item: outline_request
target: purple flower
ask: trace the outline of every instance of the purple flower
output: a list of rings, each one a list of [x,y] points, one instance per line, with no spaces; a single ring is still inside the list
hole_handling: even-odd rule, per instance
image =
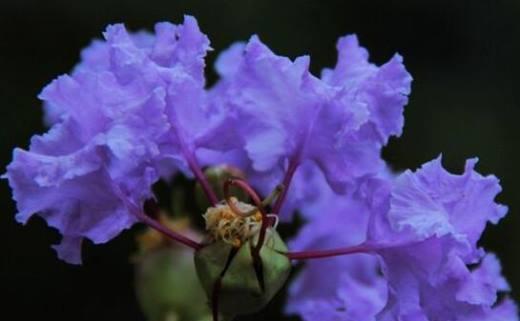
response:
[[[393,175],[379,155],[391,136],[401,135],[404,110],[412,81],[398,54],[380,67],[368,63],[368,54],[353,35],[338,40],[339,59],[334,69],[324,69],[320,79],[309,72],[309,58],[305,56],[293,60],[276,55],[255,36],[246,44],[237,43],[217,59],[216,68],[222,79],[211,90],[205,90],[204,61],[210,43],[191,16],[181,25],[158,23],[154,33],[128,33],[122,24],[107,27],[104,41],[96,40],[82,54],[82,60],[69,75],[59,76],[40,93],[51,129],[46,134],[33,137],[28,150],[17,149],[4,177],[9,180],[18,208],[17,220],[24,224],[36,213],[62,234],[62,242],[55,247],[60,258],[71,263],[81,263],[81,243],[86,238],[96,243],[105,243],[139,220],[197,251],[206,245],[177,234],[143,213],[144,201],[153,197],[152,184],[177,172],[196,177],[212,206],[224,209],[213,226],[224,235],[240,236],[237,248],[259,238],[251,253],[257,283],[267,261],[261,254],[262,246],[268,243],[277,214],[286,219],[297,210],[307,222],[290,244],[291,250],[308,252],[273,253],[284,265],[280,276],[269,275],[279,289],[287,277],[290,259],[337,257],[307,262],[290,286],[287,313],[297,313],[305,320],[443,321],[518,320],[515,304],[507,298],[498,300],[498,293],[510,291],[497,258],[477,246],[487,222],[496,224],[508,210],[494,200],[501,189],[495,176],[482,176],[474,170],[476,160],[468,160],[463,175],[449,174],[442,166],[440,157],[426,164],[421,169]],[[281,182],[284,188],[268,214],[265,204],[244,179],[229,179],[224,186],[227,203],[220,203],[199,167],[224,164],[241,167],[250,182],[266,196]],[[229,192],[231,184],[249,194],[257,208],[247,204],[245,213],[236,206]],[[225,287],[220,267],[214,284]],[[219,295],[217,286],[211,291],[211,300]],[[316,255],[319,250],[329,250],[327,255]],[[242,230],[247,225],[250,231],[243,235]],[[224,258],[213,252],[217,261]]]
[[[408,171],[394,178],[388,175],[366,179],[359,182],[357,192],[349,197],[330,194],[316,202],[321,205],[302,213],[310,220],[291,244],[295,250],[327,249],[362,244],[372,249],[368,253],[380,255],[381,267],[374,257],[358,254],[308,262],[291,287],[288,312],[297,313],[306,320],[369,320],[516,320],[516,306],[508,298],[497,303],[497,293],[509,291],[509,286],[500,273],[500,264],[494,255],[486,253],[476,246],[487,222],[496,223],[506,214],[508,208],[493,201],[500,188],[495,176],[484,177],[474,171],[475,160],[468,160],[463,175],[453,175],[444,170],[439,158],[426,164],[415,173]],[[479,265],[472,270],[468,265]],[[380,267],[384,275],[377,274]]]
[[[369,63],[367,51],[360,47],[355,36],[347,36],[338,41],[339,60],[335,69],[323,71],[322,80],[309,73],[309,57],[304,56],[292,61],[287,58],[276,55],[255,36],[245,45],[237,44],[219,58],[217,68],[222,78],[215,90],[220,96],[220,103],[224,104],[237,115],[238,122],[235,127],[239,133],[238,148],[243,148],[251,161],[250,178],[262,192],[267,193],[280,183],[284,172],[293,173],[300,164],[311,162],[322,171],[330,186],[337,192],[342,192],[358,178],[375,173],[384,166],[379,153],[391,135],[400,135],[403,122],[402,112],[410,90],[411,78],[403,66],[401,57],[397,55],[381,67]]]
[[[494,198],[501,189],[495,176],[483,176],[474,171],[475,159],[467,161],[464,174],[458,175],[451,174],[442,168],[440,157],[424,165],[416,172],[406,171],[394,180],[390,186],[382,186],[374,200],[368,234],[369,241],[380,244],[377,254],[381,255],[383,272],[388,282],[388,303],[378,316],[378,320],[463,320],[464,315],[474,315],[476,319],[483,319],[496,311],[492,308],[496,301],[496,292],[508,290],[508,286],[500,275],[499,263],[494,256],[484,256],[483,250],[477,247],[477,243],[488,221],[495,224],[507,213],[507,207],[495,203]],[[473,271],[467,265],[480,263],[480,267]]]
[[[83,52],[83,61],[76,67],[71,76],[60,76],[45,88],[40,96],[47,106],[47,121],[53,125],[47,134],[33,137],[28,152],[17,148],[6,175],[13,190],[18,209],[17,221],[24,223],[35,213],[43,217],[49,225],[58,229],[63,236],[62,244],[55,247],[60,258],[72,263],[81,263],[80,245],[84,237],[96,243],[105,243],[136,222],[135,211],[141,211],[144,200],[152,197],[151,186],[162,174],[187,169],[189,162],[196,162],[194,153],[197,148],[210,145],[218,138],[227,137],[218,133],[222,115],[214,111],[210,114],[204,91],[204,56],[209,47],[209,41],[200,31],[194,18],[186,17],[184,25],[156,24],[155,35],[142,33],[130,35],[122,25],[109,26],[104,34],[106,41],[96,41]]]

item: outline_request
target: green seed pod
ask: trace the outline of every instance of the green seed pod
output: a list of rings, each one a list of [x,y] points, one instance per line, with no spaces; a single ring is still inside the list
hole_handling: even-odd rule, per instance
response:
[[[139,257],[136,267],[136,289],[138,299],[144,313],[149,321],[194,321],[211,320],[211,312],[205,304],[205,295],[195,272],[191,250],[178,247],[165,247],[147,253]]]
[[[196,275],[192,249],[174,243],[162,234],[152,229],[147,229],[136,238],[139,251],[132,259],[135,264],[135,282],[137,298],[148,321],[211,321],[211,310],[205,305],[205,294]],[[174,231],[178,231],[191,237],[197,238],[198,233],[191,229],[188,220],[182,219],[173,220],[161,211],[158,217],[159,222]]]
[[[284,255],[279,253],[288,251],[286,245],[275,230],[268,230],[267,239],[260,252],[260,260],[255,260],[252,255],[252,247],[256,242],[256,238],[251,239],[238,248],[222,241],[217,241],[203,248],[195,253],[195,264],[198,276],[211,304],[215,285],[220,282],[218,297],[219,312],[229,319],[237,315],[250,314],[259,311],[267,304],[286,282],[291,268],[290,260]]]

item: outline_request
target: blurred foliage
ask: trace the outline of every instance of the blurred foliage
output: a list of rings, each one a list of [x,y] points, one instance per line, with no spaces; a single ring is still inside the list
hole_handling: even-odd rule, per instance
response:
[[[277,53],[295,57],[302,54],[311,54],[314,73],[335,63],[334,45],[338,36],[357,32],[362,44],[368,48],[374,62],[383,63],[397,51],[404,56],[406,65],[415,79],[410,103],[406,110],[405,132],[401,138],[392,140],[383,156],[397,169],[414,168],[443,152],[445,166],[461,172],[465,158],[476,156],[480,158],[479,170],[484,173],[493,173],[501,178],[504,191],[498,199],[510,207],[510,215],[497,226],[490,227],[481,244],[501,257],[506,277],[512,283],[515,299],[520,299],[520,232],[520,189],[517,185],[520,180],[520,155],[517,129],[520,116],[520,97],[517,76],[520,69],[520,6],[516,0],[448,1],[388,1],[232,0],[192,1],[170,0],[126,0],[54,1],[22,0],[0,2],[0,95],[4,105],[1,109],[0,152],[2,169],[10,160],[14,146],[27,147],[31,134],[45,131],[41,119],[42,114],[37,96],[42,87],[59,74],[69,71],[78,60],[80,49],[100,34],[108,23],[124,22],[132,29],[151,29],[155,22],[165,20],[180,22],[184,13],[196,16],[204,32],[208,34],[215,50],[208,58],[208,75],[210,84],[216,80],[212,65],[218,52],[238,40],[246,40],[255,32]],[[144,320],[137,304],[133,284],[133,270],[127,259],[134,249],[132,233],[125,233],[105,246],[85,246],[85,264],[81,267],[70,266],[58,261],[49,246],[60,238],[38,218],[23,227],[14,222],[15,208],[6,183],[0,184],[3,218],[0,222],[0,231],[4,251],[0,266],[0,280],[4,297],[2,315],[14,315],[16,320],[52,319],[82,321]],[[284,299],[281,293],[262,313],[239,320],[290,320],[279,314]]]

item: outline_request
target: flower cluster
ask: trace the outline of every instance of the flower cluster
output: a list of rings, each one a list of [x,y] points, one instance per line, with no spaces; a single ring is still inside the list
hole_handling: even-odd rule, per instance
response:
[[[157,23],[154,33],[130,33],[120,24],[107,27],[103,41],[97,40],[82,52],[82,60],[69,75],[59,76],[40,93],[50,130],[45,134],[33,137],[28,150],[17,149],[4,177],[8,178],[18,209],[17,220],[25,224],[34,213],[40,216],[63,235],[61,243],[54,247],[60,258],[70,263],[81,264],[81,243],[86,238],[97,244],[107,242],[137,222],[149,223],[144,212],[144,201],[153,198],[152,185],[161,179],[167,180],[177,173],[197,178],[214,208],[222,205],[207,183],[201,167],[226,164],[241,170],[251,185],[264,196],[281,186],[280,192],[270,211],[288,222],[297,211],[307,222],[289,244],[294,253],[288,253],[289,259],[331,257],[307,262],[291,284],[286,312],[299,314],[305,321],[364,320],[432,320],[518,320],[515,304],[506,297],[498,299],[498,294],[509,290],[496,257],[478,246],[478,241],[487,223],[496,224],[508,211],[493,200],[501,188],[495,176],[482,176],[474,170],[476,159],[468,160],[462,175],[449,174],[442,166],[440,157],[425,164],[416,172],[392,173],[380,156],[390,137],[401,135],[404,121],[403,110],[408,100],[412,79],[398,54],[380,67],[370,63],[367,52],[353,35],[340,38],[337,45],[338,61],[334,68],[323,70],[319,78],[309,72],[309,57],[303,56],[293,60],[275,54],[254,35],[247,43],[236,43],[217,58],[216,67],[220,80],[209,89],[205,86],[204,59],[210,47],[208,38],[200,31],[195,19],[187,15],[183,24]],[[255,235],[263,218],[256,212]]]

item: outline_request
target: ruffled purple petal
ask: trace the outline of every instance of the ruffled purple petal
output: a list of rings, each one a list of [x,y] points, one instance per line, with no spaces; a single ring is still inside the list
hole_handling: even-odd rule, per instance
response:
[[[412,319],[423,320],[437,319],[442,320],[462,320],[463,315],[483,315],[493,310],[497,293],[508,289],[507,284],[501,276],[498,262],[494,256],[488,255],[482,259],[484,253],[476,244],[488,222],[495,223],[506,214],[506,207],[495,203],[494,198],[501,189],[495,176],[483,176],[474,171],[475,160],[468,160],[464,173],[460,175],[451,174],[442,168],[441,159],[439,158],[426,164],[416,172],[407,171],[390,183],[391,188],[381,187],[373,199],[372,217],[369,226],[369,239],[382,245],[382,249],[378,250],[383,262],[383,271],[389,287],[389,297],[387,305],[378,316],[378,320]],[[480,267],[472,272],[467,265],[480,263]]]
[[[135,212],[140,210],[145,199],[152,197],[151,185],[159,179],[159,175],[187,167],[184,146],[190,151],[212,142],[209,134],[223,118],[214,121],[205,109],[208,104],[205,96],[203,71],[205,54],[209,47],[209,40],[200,31],[194,18],[186,17],[184,25],[156,24],[156,35],[144,33],[131,34],[120,24],[109,26],[104,34],[106,41],[96,41],[82,53],[83,60],[70,75],[61,76],[45,87],[40,96],[47,107],[49,123],[54,124],[47,134],[33,137],[29,151],[16,150],[6,176],[12,188],[19,212],[17,219],[24,223],[35,213],[44,218],[50,226],[57,228],[63,236],[63,242],[55,247],[59,257],[72,263],[81,262],[80,245],[84,237],[96,243],[105,243],[136,222]],[[177,163],[172,166],[164,161],[169,158],[177,158]],[[169,139],[177,134],[180,140]]]
[[[403,122],[402,112],[410,90],[411,77],[404,68],[401,59],[397,56],[381,67],[369,64],[366,50],[359,46],[354,35],[340,39],[338,44],[339,58],[338,64],[334,70],[325,70],[321,80],[309,74],[309,57],[300,57],[293,61],[276,55],[256,37],[252,38],[247,45],[237,44],[220,56],[216,67],[222,78],[214,91],[220,103],[239,115],[235,128],[239,134],[236,149],[244,148],[251,161],[251,166],[245,169],[253,180],[269,184],[268,186],[261,184],[255,186],[262,191],[270,191],[281,181],[289,163],[301,165],[311,161],[321,170],[330,186],[337,192],[342,193],[353,186],[356,179],[374,174],[385,167],[380,155],[381,149],[391,135],[400,135]],[[274,180],[261,178],[265,176],[273,177],[273,172],[280,176]]]
[[[81,239],[85,237],[96,243],[103,243],[118,235],[121,231],[131,226],[136,220],[135,216],[130,214],[126,206],[114,188],[113,183],[108,174],[101,166],[98,159],[88,159],[95,151],[80,150],[77,154],[57,157],[41,155],[21,150],[15,150],[13,162],[9,165],[7,174],[19,212],[16,217],[19,222],[24,224],[36,213],[47,221],[48,225],[59,230],[63,237],[62,244],[56,248],[61,258],[71,263],[80,263],[81,259],[80,249]]]

